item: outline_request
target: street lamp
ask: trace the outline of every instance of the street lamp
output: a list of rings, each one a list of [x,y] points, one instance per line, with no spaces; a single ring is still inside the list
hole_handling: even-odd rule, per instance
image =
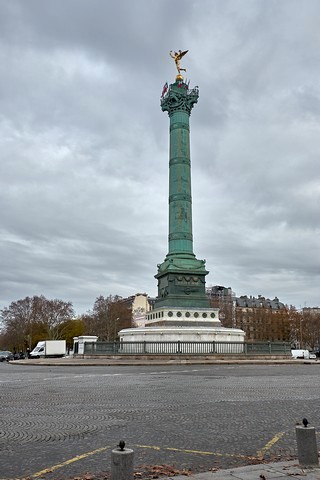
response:
[[[116,333],[117,328],[117,324],[120,318],[118,316],[114,321],[114,342],[116,339],[117,331]]]
[[[303,320],[304,319],[300,318],[300,348],[302,348],[302,343],[303,335],[302,324]]]

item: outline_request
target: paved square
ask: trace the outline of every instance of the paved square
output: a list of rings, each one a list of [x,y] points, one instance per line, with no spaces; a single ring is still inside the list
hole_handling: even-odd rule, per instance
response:
[[[110,469],[110,452],[122,438],[135,452],[135,465],[152,464],[166,464],[199,472],[218,467],[227,468],[254,463],[259,458],[288,458],[296,454],[295,425],[306,416],[312,426],[319,427],[320,395],[320,367],[317,363],[310,365],[245,365],[169,366],[95,367],[55,367],[0,364],[1,427],[0,432],[0,450],[1,479],[31,477],[53,479],[65,479],[88,472],[94,473]]]

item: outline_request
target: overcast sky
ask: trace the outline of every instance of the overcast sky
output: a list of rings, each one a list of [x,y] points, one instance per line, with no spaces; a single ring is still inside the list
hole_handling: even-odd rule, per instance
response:
[[[206,259],[208,271],[207,285],[230,285],[237,295],[264,295],[297,306],[320,306],[320,179],[320,0],[156,0],[0,0],[0,309],[25,296],[43,295],[72,302],[78,315],[91,309],[97,296],[115,294],[125,297],[141,291],[155,297],[157,291],[155,275],[168,250],[168,116],[160,109],[160,96],[165,82],[174,83],[176,71],[168,50],[190,49],[181,62],[191,86],[199,85],[200,97],[191,114],[191,144],[194,251],[198,259]]]

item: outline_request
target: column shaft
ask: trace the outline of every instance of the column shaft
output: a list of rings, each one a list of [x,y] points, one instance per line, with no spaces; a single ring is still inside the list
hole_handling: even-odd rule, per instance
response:
[[[169,254],[189,253],[193,255],[192,218],[191,174],[190,155],[189,120],[189,115],[185,112],[178,111],[173,113],[170,118],[170,149],[169,172],[169,235],[168,239],[169,247]]]

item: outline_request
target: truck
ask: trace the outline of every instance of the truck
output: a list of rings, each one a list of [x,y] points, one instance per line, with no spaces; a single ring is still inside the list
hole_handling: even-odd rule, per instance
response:
[[[300,359],[316,359],[316,355],[313,353],[309,352],[309,350],[297,349],[293,349],[292,351],[291,349],[292,356],[293,358]]]
[[[55,358],[62,357],[66,355],[66,340],[46,340],[42,341],[39,341],[34,349],[30,352],[29,357],[32,358]]]

